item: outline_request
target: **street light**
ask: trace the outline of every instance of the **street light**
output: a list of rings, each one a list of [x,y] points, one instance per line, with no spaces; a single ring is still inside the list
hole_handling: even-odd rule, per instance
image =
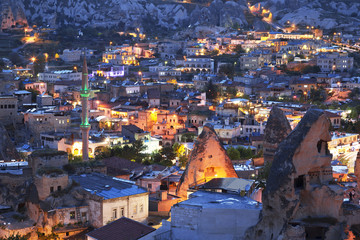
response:
[[[31,60],[33,63],[37,60],[36,59],[35,57],[32,57]]]

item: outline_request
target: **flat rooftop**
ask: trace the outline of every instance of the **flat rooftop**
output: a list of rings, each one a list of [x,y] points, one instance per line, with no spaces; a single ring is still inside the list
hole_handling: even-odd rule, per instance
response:
[[[176,204],[182,207],[199,207],[204,209],[207,208],[241,209],[245,209],[262,210],[262,204],[258,202],[247,197],[243,197],[239,195],[226,193],[220,193],[201,191],[197,191],[190,195],[188,200]]]
[[[337,134],[333,133],[335,134],[331,134],[331,140],[333,140],[343,138],[354,136],[356,136],[360,134],[350,133],[341,133]]]
[[[104,198],[104,200],[134,195],[145,193],[148,191],[134,184],[134,182],[113,177],[108,176],[98,173],[93,173],[89,174],[86,174],[70,176],[72,177],[70,178],[80,184],[80,186],[90,193]]]

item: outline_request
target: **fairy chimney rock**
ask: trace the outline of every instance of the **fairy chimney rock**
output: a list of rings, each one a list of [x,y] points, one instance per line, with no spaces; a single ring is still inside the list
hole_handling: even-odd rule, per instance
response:
[[[330,122],[322,110],[314,109],[310,109],[305,115],[297,126],[279,145],[278,149],[275,154],[266,187],[263,193],[263,208],[262,217],[259,222],[254,228],[250,229],[245,239],[257,239],[261,240],[276,239],[289,235],[295,234],[300,237],[306,234],[312,234],[311,229],[321,223],[321,219],[340,219],[341,209],[343,202],[343,189],[339,186],[335,184],[331,184],[332,179],[332,174],[331,161],[332,157],[328,150],[327,142],[331,141],[331,137],[329,132]],[[317,233],[318,239],[326,239],[325,235],[329,228],[325,228]],[[292,223],[300,226],[294,231]],[[340,239],[335,236],[331,239]],[[307,221],[312,218],[312,222]]]
[[[355,163],[355,167],[354,172],[357,179],[357,184],[359,191],[360,189],[360,150],[357,154],[357,157]]]
[[[199,136],[190,155],[186,168],[180,180],[180,183],[177,190],[177,195],[184,198],[187,198],[187,190],[191,187],[196,185],[210,180],[214,178],[223,178],[238,177],[235,171],[232,163],[221,143],[217,135],[212,127],[205,125],[202,132]]]
[[[291,127],[285,115],[281,109],[276,106],[274,106],[271,111],[266,126],[264,134],[264,141],[263,145],[264,151],[264,161],[265,163],[273,161],[275,153],[277,149],[279,144],[288,136],[291,131]]]

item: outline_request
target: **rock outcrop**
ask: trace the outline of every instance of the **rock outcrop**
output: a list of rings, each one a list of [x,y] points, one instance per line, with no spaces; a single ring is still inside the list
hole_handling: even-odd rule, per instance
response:
[[[177,195],[187,199],[187,190],[191,187],[196,185],[210,180],[216,178],[238,177],[235,171],[232,163],[221,143],[213,128],[208,126],[204,126],[203,130],[198,138],[190,155],[189,160],[187,164],[186,169],[181,178],[177,190]]]
[[[295,24],[300,24],[314,26],[323,29],[328,29],[340,27],[345,28],[349,31],[351,27],[355,29],[360,26],[360,15],[357,13],[360,6],[360,2],[356,0],[343,1],[331,0],[268,0],[264,2],[264,7],[270,9],[274,17],[280,24],[284,24],[288,21]]]
[[[357,154],[357,155],[354,168],[354,173],[357,179],[357,187],[359,191],[360,189],[360,150]]]
[[[264,153],[264,163],[273,162],[274,156],[279,144],[288,136],[292,129],[283,111],[276,106],[273,106],[271,110],[270,115],[268,119],[264,133],[264,141],[263,145]]]
[[[14,144],[11,140],[7,131],[5,127],[0,122],[0,160],[10,161],[10,160],[14,159],[19,160],[20,158],[20,156],[16,149],[15,145]]]
[[[0,26],[1,26],[0,30],[7,29],[9,29],[18,24],[21,25],[27,25],[27,21],[22,4],[18,1],[2,0],[0,3],[0,21],[1,19]]]
[[[248,231],[247,239],[290,239],[286,237],[291,236],[291,239],[304,239],[303,236],[307,236],[315,239],[339,239],[340,235],[326,233],[332,229],[338,229],[341,233],[341,208],[343,201],[343,190],[339,185],[329,183],[332,181],[331,156],[327,147],[327,142],[331,140],[329,132],[330,123],[323,111],[315,109],[310,109],[305,115],[298,125],[279,146],[274,158],[263,196],[263,208],[262,217],[257,225]]]

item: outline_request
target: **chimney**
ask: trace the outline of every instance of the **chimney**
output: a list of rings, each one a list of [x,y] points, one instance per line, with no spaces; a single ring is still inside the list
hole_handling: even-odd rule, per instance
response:
[[[165,191],[159,191],[158,194],[158,198],[162,201],[167,200],[167,192]]]

